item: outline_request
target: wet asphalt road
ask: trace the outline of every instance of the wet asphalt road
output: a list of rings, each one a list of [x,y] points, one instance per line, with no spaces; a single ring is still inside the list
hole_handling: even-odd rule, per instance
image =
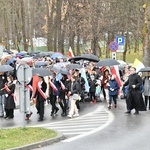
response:
[[[114,114],[115,118],[114,120],[109,126],[102,130],[98,132],[82,138],[74,141],[68,142],[61,142],[45,147],[43,147],[36,150],[88,150],[150,150],[150,121],[150,111],[142,112],[141,111],[139,115],[133,115],[133,110],[132,114],[128,115],[124,113],[126,111],[125,102],[124,100],[119,100],[118,103],[118,107],[117,109],[113,109],[110,111]],[[107,108],[106,104],[104,104],[106,108]]]

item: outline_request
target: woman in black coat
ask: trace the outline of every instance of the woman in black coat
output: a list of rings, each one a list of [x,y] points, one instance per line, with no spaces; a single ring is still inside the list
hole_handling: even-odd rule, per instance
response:
[[[39,76],[39,80],[36,92],[34,96],[35,99],[36,97],[36,104],[37,112],[39,115],[39,120],[37,121],[43,121],[44,115],[44,104],[47,98],[45,94],[47,87],[47,85],[44,79],[44,78]]]
[[[14,118],[14,114],[15,104],[14,98],[15,84],[13,82],[13,78],[11,75],[7,77],[7,81],[8,81],[5,86],[5,89],[6,93],[5,95],[6,99],[5,106],[5,111],[6,113],[5,118],[10,118],[8,119]]]

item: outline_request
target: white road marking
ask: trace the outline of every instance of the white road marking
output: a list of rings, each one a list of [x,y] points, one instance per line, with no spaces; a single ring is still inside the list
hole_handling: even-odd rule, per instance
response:
[[[61,141],[64,142],[69,142],[80,139],[81,138],[88,136],[97,132],[105,128],[111,123],[112,123],[113,119],[114,121],[114,116],[110,111],[106,110],[105,111],[109,114],[109,118],[107,122],[103,125],[91,131],[87,132],[83,134],[78,135],[74,137],[72,137],[68,139]]]
[[[61,132],[66,136],[75,136],[64,140],[61,142],[70,142],[84,137],[95,133],[107,127],[114,119],[114,117],[112,113],[104,108],[104,106],[99,106],[96,110],[85,115],[79,117],[73,118],[70,119],[57,122],[47,123],[39,125],[33,126],[31,127],[44,127],[48,129],[53,129]]]

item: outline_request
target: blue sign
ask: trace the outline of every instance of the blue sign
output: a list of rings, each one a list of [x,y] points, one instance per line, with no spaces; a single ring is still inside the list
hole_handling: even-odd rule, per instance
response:
[[[125,37],[121,36],[117,36],[116,39],[116,43],[117,41],[118,45],[124,45],[125,43]]]
[[[111,51],[116,51],[118,48],[118,44],[115,42],[110,42],[110,43],[109,47]]]

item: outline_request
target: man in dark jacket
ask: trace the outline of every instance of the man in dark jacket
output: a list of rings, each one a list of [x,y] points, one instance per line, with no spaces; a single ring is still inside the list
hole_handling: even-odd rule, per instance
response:
[[[1,90],[4,88],[4,85],[7,81],[7,77],[4,73],[0,73],[0,117],[4,117],[4,106],[5,94],[5,90]]]
[[[128,91],[126,100],[127,108],[127,112],[125,112],[130,114],[132,109],[135,109],[135,113],[133,114],[139,114],[139,111],[146,111],[146,108],[143,100],[142,93],[140,91],[140,87],[142,84],[142,80],[138,74],[136,74],[136,68],[132,67],[130,69],[130,74],[129,78],[124,85],[125,86],[129,85],[128,86]]]

